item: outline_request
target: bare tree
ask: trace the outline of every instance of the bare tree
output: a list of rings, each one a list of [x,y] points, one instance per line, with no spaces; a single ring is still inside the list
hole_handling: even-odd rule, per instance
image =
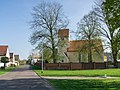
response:
[[[99,31],[101,32],[102,36],[106,38],[107,40],[106,47],[107,45],[110,49],[111,47],[112,55],[115,63],[116,61],[117,63],[117,55],[120,49],[120,0],[98,0],[96,3],[96,7],[94,9],[96,13],[99,18],[99,22],[101,23],[100,29],[101,28]]]
[[[98,21],[97,23],[98,19],[94,11],[91,11],[89,14],[84,16],[78,24],[77,37],[78,35],[80,39],[88,40],[88,44],[84,45],[83,49],[84,48],[85,51],[85,47],[87,49],[88,53],[88,58],[89,62],[92,62],[92,50],[94,46],[95,43],[93,43],[93,40],[98,39],[98,38],[100,35],[99,31],[98,30],[99,25]],[[81,50],[83,50],[82,48]]]
[[[48,2],[41,2],[41,3],[34,7],[33,10],[32,17],[33,15],[33,21],[31,21],[31,28],[34,29],[32,36],[31,34],[30,42],[34,45],[36,44],[42,46],[43,42],[44,43],[44,47],[48,48],[52,51],[51,56],[52,54],[52,58],[54,63],[56,62],[56,58],[57,54],[56,51],[56,47],[58,47],[58,30],[62,28],[66,28],[68,24],[68,20],[63,13],[62,8],[62,7],[59,3],[55,2],[52,3]]]

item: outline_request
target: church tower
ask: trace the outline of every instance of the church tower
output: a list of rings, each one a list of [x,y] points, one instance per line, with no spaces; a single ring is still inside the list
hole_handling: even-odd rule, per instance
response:
[[[58,49],[60,57],[60,62],[65,63],[65,62],[69,62],[69,58],[67,54],[67,49],[69,46],[69,29],[60,29],[58,32],[59,46],[58,48],[60,49]]]

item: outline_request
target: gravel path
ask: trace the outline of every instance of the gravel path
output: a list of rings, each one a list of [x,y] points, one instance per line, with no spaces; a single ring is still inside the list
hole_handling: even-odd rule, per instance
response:
[[[106,77],[104,76],[98,77],[85,77],[73,76],[63,76],[59,77],[58,75],[58,77],[50,76],[42,76],[43,79],[110,79],[114,78],[115,79],[116,78],[117,80],[117,77],[108,77],[110,76]]]

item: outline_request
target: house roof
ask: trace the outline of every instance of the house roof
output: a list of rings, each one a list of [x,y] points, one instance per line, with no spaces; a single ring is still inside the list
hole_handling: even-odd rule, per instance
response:
[[[0,56],[5,56],[7,51],[8,46],[0,46]]]
[[[69,37],[69,29],[60,29],[58,32],[58,37]]]
[[[81,49],[85,47],[87,44],[88,46],[88,40],[72,40],[74,41],[70,41],[70,44],[68,49],[66,50],[69,52],[76,52]],[[102,44],[101,40],[91,40],[92,43],[94,43],[94,46],[100,48],[98,49],[102,50]]]

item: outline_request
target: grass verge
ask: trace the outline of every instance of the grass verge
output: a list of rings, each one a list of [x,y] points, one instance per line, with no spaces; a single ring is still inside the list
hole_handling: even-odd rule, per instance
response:
[[[55,90],[120,90],[120,79],[90,79],[76,80],[49,80],[51,79],[47,80],[57,89]]]
[[[15,68],[16,67],[8,67],[5,69],[0,69],[0,75],[4,74],[8,72],[9,72]]]
[[[36,69],[33,70],[39,75],[44,76],[82,76],[89,77],[104,76],[106,73],[107,76],[116,77],[120,77],[120,69],[107,69],[93,70],[44,70],[42,74],[41,71],[42,70]]]

